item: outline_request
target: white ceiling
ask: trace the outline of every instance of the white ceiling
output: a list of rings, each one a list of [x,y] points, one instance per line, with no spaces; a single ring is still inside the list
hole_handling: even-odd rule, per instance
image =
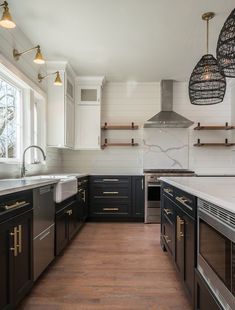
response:
[[[211,22],[211,33],[210,40],[211,52],[215,53],[216,44],[219,32],[226,18],[235,5],[234,0],[89,0],[9,0],[10,10],[17,24],[31,40],[35,44],[40,44],[45,55],[48,60],[68,60],[78,75],[105,75],[108,81],[138,81],[147,82],[170,78],[183,81],[188,79],[192,69],[205,51],[205,23],[201,19],[201,13],[208,11],[214,11],[217,15]]]

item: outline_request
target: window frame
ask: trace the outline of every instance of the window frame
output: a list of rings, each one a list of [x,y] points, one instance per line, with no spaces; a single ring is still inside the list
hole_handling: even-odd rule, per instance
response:
[[[38,145],[42,147],[46,154],[47,142],[47,101],[47,96],[45,91],[36,83],[31,79],[27,76],[19,69],[0,53],[0,73],[1,77],[9,83],[21,90],[21,100],[22,104],[21,113],[21,120],[20,145],[18,155],[19,158],[0,158],[0,164],[12,164],[17,165],[21,164],[22,160],[23,150],[30,145],[34,144],[34,132],[32,132],[33,120],[33,115],[32,106],[36,100],[38,103],[38,137]],[[34,156],[33,152],[28,152],[26,155],[26,162],[29,164],[33,163]]]
[[[17,88],[20,93],[20,102],[18,107],[17,108],[17,113],[19,113],[19,115],[17,115],[17,120],[19,128],[19,130],[17,130],[17,140],[18,142],[16,147],[17,149],[17,157],[11,158],[6,158],[0,157],[0,162],[5,163],[18,163],[21,161],[21,157],[23,141],[23,115],[23,105],[25,94],[24,95],[24,90],[21,85],[13,80],[12,80],[10,76],[6,76],[0,69],[0,79],[1,79],[10,85],[16,88]]]

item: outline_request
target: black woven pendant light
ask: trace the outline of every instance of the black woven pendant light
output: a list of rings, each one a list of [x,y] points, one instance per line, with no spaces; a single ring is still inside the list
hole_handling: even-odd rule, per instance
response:
[[[226,89],[226,82],[225,77],[221,74],[219,66],[217,61],[214,56],[208,53],[209,47],[209,20],[213,18],[215,14],[211,12],[209,12],[202,15],[202,19],[207,22],[207,52],[200,60],[195,67],[191,75],[189,83],[189,95],[191,103],[195,105],[210,105],[219,103],[223,101]]]
[[[233,9],[233,10],[225,22],[221,30],[218,41],[217,46],[217,58],[221,71],[221,73],[227,77],[234,78],[235,78],[235,9]]]

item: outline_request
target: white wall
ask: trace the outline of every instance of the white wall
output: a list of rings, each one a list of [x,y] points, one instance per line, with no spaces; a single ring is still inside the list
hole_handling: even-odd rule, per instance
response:
[[[143,168],[187,168],[192,169],[199,173],[235,173],[235,153],[232,148],[223,147],[221,148],[198,148],[193,146],[199,137],[201,141],[214,142],[212,141],[222,142],[226,137],[230,138],[231,133],[224,131],[199,132],[193,130],[194,125],[189,129],[146,129],[142,128],[144,122],[155,114],[160,111],[160,83],[107,83],[104,87],[103,91],[102,114],[102,123],[106,122],[114,124],[125,124],[133,121],[141,126],[141,129],[137,131],[109,131],[105,133],[109,139],[116,142],[121,141],[127,141],[133,137],[141,145],[138,147],[112,147],[99,151],[78,151],[62,150],[62,162],[64,171],[69,172],[73,171],[95,173],[141,173]],[[210,125],[214,124],[221,125],[227,122],[231,123],[231,95],[229,86],[224,102],[220,104],[211,106],[194,106],[190,104],[188,96],[188,84],[181,82],[174,82],[174,110],[195,122],[201,122],[201,124]]]
[[[33,52],[22,56],[18,62],[15,61],[12,56],[13,48],[17,48],[19,51],[23,51],[34,46],[32,43],[22,32],[18,27],[14,29],[10,30],[5,29],[0,26],[0,63],[2,59],[1,56],[2,55],[8,60],[33,82],[37,83],[37,75],[39,71],[45,72],[45,66],[39,66],[33,63],[34,54]],[[54,149],[47,149],[47,158],[46,165],[28,165],[29,173],[53,172],[61,170],[61,151]],[[20,164],[7,164],[0,161],[0,178],[15,177],[19,176],[20,170]]]

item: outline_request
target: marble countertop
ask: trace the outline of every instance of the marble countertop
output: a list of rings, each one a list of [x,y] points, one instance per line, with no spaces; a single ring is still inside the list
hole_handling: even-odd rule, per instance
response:
[[[160,180],[169,184],[185,191],[199,198],[203,199],[229,211],[235,213],[235,177],[167,177],[161,177]]]
[[[27,178],[24,178],[20,179],[4,179],[0,180],[0,196],[2,196],[8,194],[26,190],[51,184],[55,184],[58,183],[59,180],[53,179],[48,179],[44,178],[44,179]]]

